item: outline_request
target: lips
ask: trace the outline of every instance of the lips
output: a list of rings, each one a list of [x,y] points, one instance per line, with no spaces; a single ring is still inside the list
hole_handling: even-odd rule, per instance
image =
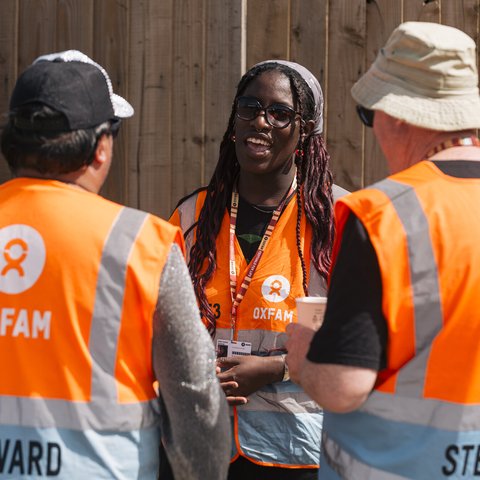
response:
[[[264,155],[271,149],[272,145],[272,141],[268,137],[261,135],[248,135],[245,140],[245,144],[247,149],[250,154],[255,155]]]

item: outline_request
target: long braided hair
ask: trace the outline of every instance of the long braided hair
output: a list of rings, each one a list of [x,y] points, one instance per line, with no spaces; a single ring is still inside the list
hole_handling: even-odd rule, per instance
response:
[[[242,77],[238,85],[227,128],[220,145],[219,160],[207,188],[205,201],[199,216],[196,228],[196,239],[190,251],[189,268],[202,317],[206,319],[209,332],[213,337],[216,327],[215,315],[208,302],[205,292],[206,286],[216,269],[216,240],[227,207],[230,201],[233,187],[240,170],[232,138],[234,131],[237,98],[241,95],[252,80],[267,71],[276,70],[285,75],[289,80],[296,108],[304,121],[313,120],[315,112],[315,102],[312,92],[302,77],[295,71],[284,65],[273,62],[269,62],[255,66]],[[330,159],[321,135],[304,136],[304,122],[300,122],[300,133],[295,160],[297,168],[297,204],[296,243],[302,269],[304,294],[308,295],[307,277],[305,259],[301,248],[300,233],[301,216],[303,210],[313,230],[311,255],[314,265],[322,277],[326,279],[331,263],[331,253],[334,232],[333,217],[332,176],[329,165]]]

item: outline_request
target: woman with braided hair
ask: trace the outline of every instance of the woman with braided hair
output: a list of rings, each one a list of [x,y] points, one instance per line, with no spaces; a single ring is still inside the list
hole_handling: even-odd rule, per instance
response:
[[[318,471],[322,412],[289,377],[285,365],[285,326],[296,319],[295,298],[307,295],[324,295],[333,239],[333,192],[341,195],[343,189],[333,185],[328,156],[321,134],[323,125],[323,96],[318,80],[305,68],[293,62],[270,60],[253,66],[240,80],[234,100],[229,122],[220,147],[219,161],[208,186],[181,200],[170,221],[181,226],[185,237],[190,271],[203,319],[215,342],[218,354],[218,376],[232,409],[235,437],[228,479],[315,479]]]

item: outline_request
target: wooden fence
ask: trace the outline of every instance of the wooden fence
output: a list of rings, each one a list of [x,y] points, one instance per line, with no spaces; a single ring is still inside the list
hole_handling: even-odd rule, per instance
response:
[[[164,216],[169,214],[180,197],[208,181],[218,157],[218,147],[226,126],[237,82],[244,71],[259,60],[280,58],[294,60],[304,65],[319,77],[325,96],[325,135],[332,160],[336,183],[350,190],[355,190],[386,175],[384,162],[370,131],[362,127],[355,114],[355,106],[350,96],[350,87],[373,60],[392,30],[403,21],[411,20],[439,22],[460,28],[478,41],[480,0],[36,0],[0,0],[0,112],[7,112],[9,97],[17,75],[40,54],[73,48],[81,50],[104,66],[111,76],[115,90],[133,104],[137,115],[124,123],[115,147],[113,168],[102,192],[108,198]],[[0,164],[0,182],[9,179],[8,171],[3,160]]]

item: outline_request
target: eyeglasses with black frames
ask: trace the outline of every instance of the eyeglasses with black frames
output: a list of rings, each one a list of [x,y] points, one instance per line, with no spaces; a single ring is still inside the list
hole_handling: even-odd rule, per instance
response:
[[[360,119],[364,125],[370,128],[372,128],[373,127],[375,112],[376,111],[368,109],[360,105],[357,105],[356,108],[357,113]]]
[[[274,128],[281,129],[288,127],[299,113],[287,105],[281,104],[273,104],[266,107],[262,106],[258,100],[252,97],[241,96],[237,98],[236,114],[238,118],[246,121],[250,121],[262,114],[264,115],[267,123]]]

